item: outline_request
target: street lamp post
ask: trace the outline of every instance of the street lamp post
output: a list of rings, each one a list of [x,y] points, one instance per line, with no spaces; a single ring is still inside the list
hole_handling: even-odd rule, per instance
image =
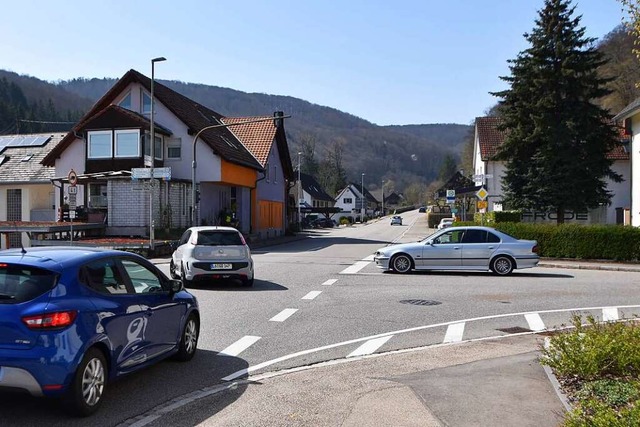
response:
[[[204,131],[217,128],[225,128],[233,126],[241,125],[259,122],[269,121],[275,119],[271,118],[265,118],[245,121],[236,123],[211,125],[203,128],[198,131],[194,137],[192,144],[192,182],[191,197],[192,205],[191,220],[192,226],[195,226],[196,218],[196,170],[197,166],[196,155],[196,144],[199,137]],[[292,117],[290,116],[279,116],[278,119],[282,119]]]
[[[364,222],[365,202],[366,198],[364,194],[364,190],[363,181],[365,174],[366,173],[362,173],[361,176],[361,192],[362,196],[361,205],[361,223],[365,223]]]
[[[150,192],[149,200],[150,204],[149,210],[150,228],[150,248],[154,249],[154,231],[153,208],[154,171],[155,149],[155,136],[154,113],[154,83],[155,77],[154,73],[155,63],[158,62],[166,61],[166,57],[159,57],[151,59],[151,74],[150,95],[151,99],[150,114],[150,169],[151,167],[149,192]]]
[[[298,231],[302,231],[301,216],[301,194],[302,190],[301,177],[301,152],[298,152],[298,198],[297,202],[298,212]]]

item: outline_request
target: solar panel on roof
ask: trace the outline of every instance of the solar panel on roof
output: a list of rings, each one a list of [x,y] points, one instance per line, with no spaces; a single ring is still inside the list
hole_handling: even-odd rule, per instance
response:
[[[38,146],[42,146],[46,144],[52,137],[38,136],[12,136],[10,137],[0,137],[0,148],[13,147]]]

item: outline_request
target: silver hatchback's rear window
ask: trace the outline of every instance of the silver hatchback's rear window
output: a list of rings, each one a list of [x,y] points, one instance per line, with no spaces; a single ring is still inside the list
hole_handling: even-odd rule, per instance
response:
[[[27,266],[16,264],[0,263],[0,304],[10,304],[19,303],[32,300],[50,290],[55,286],[57,275],[49,271]]]
[[[197,245],[210,246],[228,246],[243,245],[242,239],[239,233],[235,231],[217,230],[198,231]]]

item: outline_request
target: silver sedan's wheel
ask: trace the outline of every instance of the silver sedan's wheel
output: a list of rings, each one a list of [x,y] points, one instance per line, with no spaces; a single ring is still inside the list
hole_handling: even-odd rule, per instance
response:
[[[514,268],[514,264],[511,258],[507,256],[499,256],[495,258],[492,263],[491,269],[495,274],[500,275],[507,275],[511,274]]]
[[[398,273],[406,273],[410,271],[412,267],[412,259],[407,255],[401,254],[393,257],[391,261],[391,266],[394,271]]]

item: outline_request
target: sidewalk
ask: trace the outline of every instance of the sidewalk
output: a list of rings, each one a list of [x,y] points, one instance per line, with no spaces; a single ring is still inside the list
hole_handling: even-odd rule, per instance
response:
[[[344,360],[317,365],[308,369],[260,375],[241,381],[221,394],[213,394],[173,411],[154,422],[152,426],[172,425],[179,426],[315,426],[368,427],[504,426],[533,427],[557,426],[562,420],[564,407],[542,366],[537,362],[538,350],[543,338],[537,335],[523,335],[491,340],[460,343]]]

